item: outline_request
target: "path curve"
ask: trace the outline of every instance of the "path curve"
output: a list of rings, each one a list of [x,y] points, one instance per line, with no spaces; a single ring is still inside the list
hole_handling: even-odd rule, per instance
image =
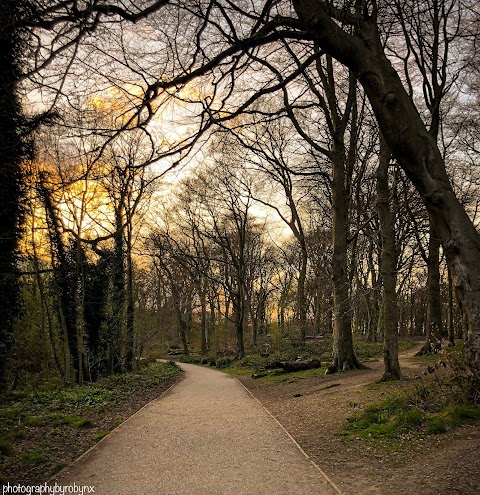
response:
[[[82,485],[95,486],[95,495],[307,495],[338,495],[339,491],[322,471],[303,453],[289,436],[235,378],[216,370],[187,364],[180,364],[186,377],[164,395],[147,405],[53,480],[60,485]]]

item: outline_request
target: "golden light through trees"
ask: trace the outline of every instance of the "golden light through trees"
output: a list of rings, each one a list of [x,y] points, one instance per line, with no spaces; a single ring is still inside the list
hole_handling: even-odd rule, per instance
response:
[[[398,11],[399,3],[380,6],[370,1],[363,12],[346,2],[334,2],[352,9],[337,9],[322,1],[232,2],[203,1],[178,5],[165,2],[143,16],[134,5],[84,4],[82,25],[73,14],[65,17],[56,2],[33,27],[31,73],[25,74],[18,86],[34,105],[57,111],[36,133],[37,158],[28,181],[31,218],[26,218],[25,257],[38,257],[54,271],[51,305],[59,312],[73,300],[77,313],[71,315],[70,354],[76,345],[75,335],[85,337],[89,310],[80,303],[92,289],[83,280],[93,281],[103,269],[107,275],[109,296],[96,294],[106,305],[101,329],[90,326],[95,349],[77,349],[79,363],[99,355],[106,370],[131,366],[133,355],[142,349],[132,314],[141,312],[145,321],[169,320],[169,325],[158,324],[163,343],[179,341],[205,352],[218,329],[219,339],[243,355],[244,336],[254,342],[274,331],[285,338],[334,333],[334,372],[357,366],[351,335],[382,340],[385,317],[382,295],[389,275],[394,277],[399,309],[398,333],[418,332],[425,326],[423,281],[429,252],[429,222],[436,223],[442,239],[440,297],[447,300],[458,334],[463,328],[448,287],[445,255],[451,265],[460,266],[461,251],[477,244],[459,239],[459,223],[474,237],[477,214],[477,147],[470,142],[475,133],[459,94],[468,90],[474,99],[478,71],[474,63],[474,41],[478,35],[470,7],[453,0],[414,5]],[[380,268],[387,224],[393,223],[393,265],[384,273]],[[381,133],[391,149],[381,190],[377,189]],[[451,200],[452,217],[435,204],[443,193]],[[415,24],[418,17],[446,16],[445,23]],[[462,277],[467,271],[458,270],[452,275],[458,287],[471,287]],[[109,354],[96,345],[95,331],[108,340]],[[119,301],[120,315],[113,315],[114,298]]]

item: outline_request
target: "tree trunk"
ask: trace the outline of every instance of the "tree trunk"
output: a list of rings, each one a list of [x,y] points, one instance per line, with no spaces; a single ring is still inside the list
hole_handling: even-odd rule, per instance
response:
[[[103,332],[104,326],[107,321],[110,283],[105,281],[105,273],[108,273],[108,268],[109,260],[105,254],[94,264],[87,264],[85,276],[85,285],[84,290],[85,294],[84,307],[84,321],[87,337],[87,351],[89,366],[89,374],[90,380],[95,381],[108,371],[108,365],[105,346],[106,344]]]
[[[462,315],[465,344],[465,356],[471,370],[476,376],[480,376],[480,263],[480,237],[465,210],[455,195],[446,172],[445,164],[436,142],[425,126],[415,106],[405,90],[397,73],[384,53],[382,43],[374,16],[360,19],[356,28],[356,35],[349,35],[328,15],[324,2],[317,0],[293,0],[295,9],[304,26],[314,37],[319,46],[354,71],[367,94],[381,130],[392,153],[406,173],[421,196],[440,239],[450,269]]]
[[[188,330],[188,326],[187,321],[184,314],[183,315],[179,304],[175,304],[178,328],[179,333],[183,347],[184,354],[187,355],[189,354],[188,338],[187,336]]]
[[[134,300],[133,262],[132,257],[132,236],[130,230],[132,226],[128,226],[126,253],[126,323],[125,328],[126,332],[125,347],[125,368],[127,372],[133,370],[134,356],[135,319]]]
[[[115,206],[115,221],[114,248],[111,262],[112,284],[112,295],[113,309],[110,320],[109,331],[109,348],[111,373],[119,373],[123,371],[122,350],[124,348],[125,330],[126,289],[125,278],[125,258],[123,216],[122,212],[123,204],[123,198],[119,204]]]
[[[453,283],[450,269],[448,269],[448,335],[449,345],[454,346],[455,344],[454,320],[454,313],[453,290]]]
[[[298,285],[297,298],[298,312],[299,334],[301,342],[305,342],[306,338],[307,322],[307,307],[305,291],[305,287],[307,271],[308,255],[307,249],[302,231],[302,238],[299,239],[301,247],[301,262],[299,274]]]
[[[258,336],[258,307],[256,312],[252,306],[252,304],[250,300],[248,307],[249,307],[250,318],[252,325],[251,343],[252,345],[256,345]]]
[[[333,344],[333,363],[328,369],[328,373],[343,371],[361,367],[354,354],[353,343],[349,283],[347,269],[348,265],[347,244],[347,210],[348,200],[345,189],[345,152],[340,148],[336,152],[333,162],[333,183],[332,187],[333,203],[332,231],[333,241],[332,270],[334,313]]]
[[[245,309],[245,305],[241,295],[236,294],[232,299],[233,306],[235,332],[236,346],[236,355],[237,359],[242,359],[245,357],[244,340],[244,329]]]
[[[205,290],[199,289],[199,295],[201,310],[200,333],[200,338],[201,342],[200,344],[201,354],[204,355],[207,351],[208,346],[207,343],[207,305],[206,294]],[[202,284],[202,282],[199,283]]]
[[[62,238],[62,229],[58,211],[53,202],[51,192],[46,183],[46,176],[42,175],[40,179],[39,194],[45,209],[50,239],[56,301],[56,308],[65,343],[65,378],[67,382],[76,382],[80,376],[79,369],[79,352],[77,327],[78,317],[77,299],[76,294],[78,283],[76,279],[76,270],[72,269],[71,251],[69,254]]]
[[[428,270],[427,283],[427,307],[425,329],[426,337],[424,345],[417,355],[424,355],[436,351],[441,347],[442,326],[442,311],[440,293],[440,278],[439,257],[440,241],[431,222],[430,228],[429,247],[429,251],[427,263]]]
[[[401,376],[398,354],[398,309],[396,289],[396,278],[397,250],[394,231],[395,215],[391,210],[389,200],[388,169],[391,155],[382,136],[380,136],[380,148],[379,163],[377,173],[377,209],[380,227],[381,243],[381,260],[380,267],[383,284],[383,302],[384,358],[384,371],[380,381],[399,380]]]
[[[380,278],[377,274],[373,257],[374,247],[373,241],[369,243],[368,257],[367,259],[371,282],[372,289],[366,297],[368,310],[367,335],[367,342],[377,342],[378,331],[379,310],[380,306],[379,304],[380,284]]]
[[[314,311],[313,334],[315,335],[319,335],[320,333],[321,319],[321,304],[320,291],[318,282],[317,280],[314,298]]]
[[[210,350],[212,346],[212,340],[214,336],[215,332],[216,309],[215,308],[215,294],[209,296],[209,309],[207,331],[206,340],[207,350]]]

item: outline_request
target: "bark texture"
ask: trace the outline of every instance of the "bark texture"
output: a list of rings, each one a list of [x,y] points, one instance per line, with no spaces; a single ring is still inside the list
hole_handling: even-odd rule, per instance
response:
[[[334,303],[333,349],[334,357],[332,365],[328,368],[328,372],[343,371],[360,367],[353,348],[350,295],[348,274],[347,231],[347,218],[348,200],[345,189],[345,154],[342,148],[333,159],[333,185],[332,189],[333,203],[332,213],[333,239],[332,272]]]
[[[390,207],[390,199],[388,179],[388,170],[391,154],[382,135],[380,141],[380,153],[377,174],[377,210],[379,219],[381,240],[381,257],[380,268],[383,284],[382,304],[383,308],[384,357],[384,372],[380,381],[397,380],[401,378],[400,366],[398,358],[398,309],[396,289],[396,277],[397,251],[394,228],[395,216]]]

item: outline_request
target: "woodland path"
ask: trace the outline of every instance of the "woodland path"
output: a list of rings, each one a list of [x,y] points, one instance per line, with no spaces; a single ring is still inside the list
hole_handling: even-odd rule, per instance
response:
[[[333,495],[341,493],[319,466],[314,464],[280,425],[264,408],[235,378],[218,371],[193,365],[180,364],[185,374],[181,381],[162,396],[147,405],[56,477],[54,481],[61,485],[82,485],[95,486],[95,495],[224,495],[232,493],[239,495]]]

